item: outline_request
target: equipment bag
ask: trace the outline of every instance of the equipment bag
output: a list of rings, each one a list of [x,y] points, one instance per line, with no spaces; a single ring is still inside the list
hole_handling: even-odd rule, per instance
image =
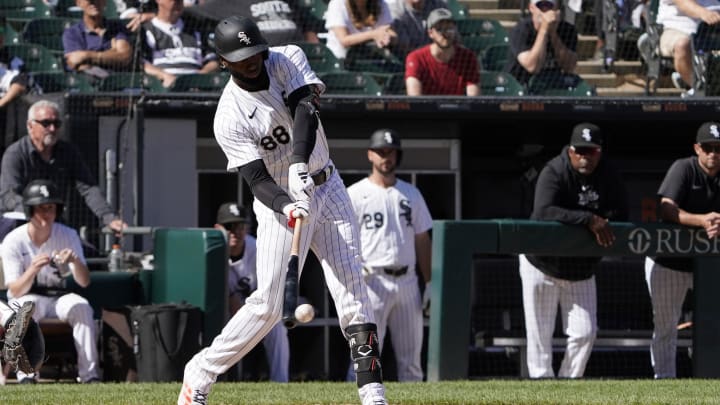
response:
[[[138,381],[143,382],[159,382],[182,381],[184,366],[201,347],[203,323],[201,310],[197,307],[187,304],[174,304],[159,304],[133,307],[131,318],[133,334],[133,349],[137,365]]]

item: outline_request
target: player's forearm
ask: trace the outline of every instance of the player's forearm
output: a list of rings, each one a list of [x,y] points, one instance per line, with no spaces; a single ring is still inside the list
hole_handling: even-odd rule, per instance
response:
[[[80,286],[84,288],[90,284],[90,279],[89,270],[85,264],[80,259],[76,259],[71,263],[70,263],[74,280]]]
[[[35,277],[40,270],[31,266],[24,272],[14,281],[7,285],[9,293],[14,297],[20,297],[28,293],[30,290],[34,281]]]
[[[318,104],[317,96],[311,86],[304,86],[290,94],[288,100],[291,110],[294,114],[293,129],[293,153],[291,157],[291,163],[307,163],[315,145],[317,128],[319,124],[317,104]]]
[[[417,266],[424,278],[425,283],[431,281],[431,250],[432,248],[431,239],[428,231],[415,235],[415,243]]]
[[[257,159],[239,168],[241,174],[250,187],[252,193],[261,203],[277,212],[283,212],[282,209],[288,204],[292,203],[292,201],[286,192],[278,186],[269,174],[262,160]]]

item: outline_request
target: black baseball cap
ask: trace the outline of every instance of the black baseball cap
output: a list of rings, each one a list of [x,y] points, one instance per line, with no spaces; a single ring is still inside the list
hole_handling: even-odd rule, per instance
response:
[[[603,139],[601,130],[597,125],[590,123],[582,123],[575,126],[573,129],[570,141],[570,145],[576,147],[602,147],[603,143]]]
[[[716,122],[706,122],[701,125],[697,132],[696,139],[697,144],[709,143],[716,143],[720,142],[720,123]]]
[[[249,222],[247,210],[243,206],[233,202],[229,203],[225,203],[220,206],[217,213],[217,218],[216,223],[220,224],[239,223],[245,223]]]

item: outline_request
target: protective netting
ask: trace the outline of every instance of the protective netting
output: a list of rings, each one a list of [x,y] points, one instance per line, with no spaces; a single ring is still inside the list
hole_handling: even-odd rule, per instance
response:
[[[701,26],[697,34],[690,35],[692,59],[679,71],[671,53],[661,52],[664,22],[661,0],[534,1],[526,0],[504,0],[485,2],[465,0],[429,0],[414,3],[403,0],[367,1],[369,12],[366,16],[351,1],[299,0],[262,1],[186,0],[184,7],[174,5],[185,23],[181,30],[192,35],[198,42],[191,47],[185,42],[172,53],[159,53],[164,39],[141,23],[151,23],[159,8],[155,1],[120,0],[1,0],[0,7],[5,43],[0,60],[10,67],[25,70],[34,78],[32,90],[38,93],[145,90],[153,92],[217,92],[227,80],[227,73],[218,69],[211,73],[195,74],[196,67],[169,75],[143,67],[144,62],[155,59],[154,65],[182,63],[182,57],[198,59],[202,65],[213,55],[213,28],[220,19],[235,13],[253,17],[272,46],[294,42],[304,48],[312,66],[328,84],[328,92],[336,94],[404,95],[408,73],[407,54],[431,42],[427,21],[431,9],[443,6],[450,11],[455,27],[440,30],[450,42],[455,41],[472,53],[461,61],[467,66],[450,66],[449,71],[438,70],[434,75],[418,77],[426,95],[437,81],[458,81],[453,90],[441,88],[440,92],[464,94],[467,82],[476,82],[481,95],[504,96],[534,95],[579,97],[600,96],[645,96],[653,95],[714,96],[718,91],[712,72],[716,69],[714,50],[719,35]],[[107,39],[127,41],[113,57],[86,55],[67,58],[67,47],[74,49],[82,45],[63,34],[68,29],[81,36],[82,29],[71,28],[92,8],[107,18],[104,27],[84,33],[89,45],[100,33]],[[555,47],[556,40],[548,36],[548,53],[535,68],[525,63],[512,67],[519,55],[530,50],[541,27],[542,14],[548,10],[557,12],[556,21],[548,30],[557,33],[560,42],[576,56],[576,63],[559,62],[562,51]],[[421,10],[413,13],[411,3]],[[414,77],[422,74],[412,70]]]

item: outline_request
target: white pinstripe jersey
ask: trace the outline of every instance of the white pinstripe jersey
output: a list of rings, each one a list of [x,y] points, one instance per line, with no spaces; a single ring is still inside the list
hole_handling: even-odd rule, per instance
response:
[[[368,177],[350,186],[348,190],[360,226],[361,236],[362,255],[365,265],[373,267],[405,266],[414,267],[416,263],[415,246],[415,235],[429,230],[432,226],[432,219],[426,204],[419,190],[414,186],[398,178],[394,186],[385,188],[371,182]]]
[[[6,285],[20,277],[31,264],[33,257],[43,253],[51,255],[53,251],[60,251],[66,248],[71,248],[81,261],[85,264],[85,260],[79,236],[75,230],[65,225],[58,223],[53,224],[50,237],[42,246],[36,246],[31,240],[28,233],[28,225],[27,223],[16,228],[5,237],[2,243],[1,251],[5,281]],[[43,267],[36,276],[38,286],[55,287],[61,286],[61,278],[55,269],[48,265]],[[13,298],[8,291],[9,298]]]
[[[254,160],[262,159],[270,175],[281,188],[287,190],[288,169],[293,148],[292,142],[293,136],[292,132],[293,118],[286,104],[287,96],[300,87],[310,84],[316,84],[321,92],[325,91],[325,86],[311,69],[303,51],[294,44],[280,47],[270,47],[269,58],[264,62],[270,79],[269,89],[253,92],[249,92],[240,88],[231,78],[224,89],[219,101],[214,121],[214,130],[216,139],[228,159],[227,170],[234,170]],[[329,152],[324,130],[320,124],[317,131],[317,139],[308,163],[310,173],[314,173],[324,168],[329,162]]]

